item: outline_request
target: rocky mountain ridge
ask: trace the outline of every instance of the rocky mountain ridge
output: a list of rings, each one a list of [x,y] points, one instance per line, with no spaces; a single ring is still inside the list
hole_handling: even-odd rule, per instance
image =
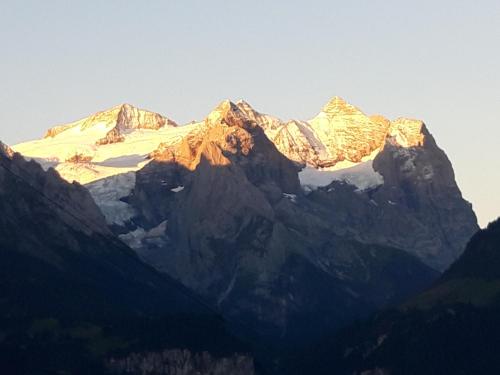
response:
[[[66,125],[56,126],[47,132],[44,140],[28,142],[14,146],[14,149],[27,157],[33,157],[45,167],[55,166],[64,178],[85,183],[105,177],[138,169],[146,164],[148,155],[158,148],[161,143],[164,147],[173,146],[191,131],[197,132],[203,121],[189,125],[179,126],[172,120],[153,112],[141,110],[127,104],[123,104],[106,111],[99,112],[82,120]],[[380,115],[369,116],[339,97],[334,97],[325,105],[320,113],[309,121],[294,120],[284,121],[276,117],[258,112],[246,102],[242,100],[235,103],[245,116],[263,128],[267,136],[286,157],[303,165],[308,165],[321,170],[335,170],[344,169],[374,158],[384,145],[386,138],[391,137],[405,147],[415,147],[418,143],[423,125],[421,121],[402,118],[392,122]],[[129,159],[125,159],[135,148],[138,152],[132,167]],[[70,157],[76,154],[87,157],[76,159],[78,163],[72,163]],[[122,142],[124,147],[103,147]],[[81,166],[81,160],[88,161]],[[137,147],[138,140],[142,146]],[[114,160],[111,164],[107,160]]]

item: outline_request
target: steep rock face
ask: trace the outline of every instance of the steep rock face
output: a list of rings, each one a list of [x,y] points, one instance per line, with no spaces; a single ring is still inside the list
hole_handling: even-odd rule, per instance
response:
[[[475,215],[470,204],[463,199],[455,180],[451,164],[442,150],[438,148],[433,138],[421,121],[401,119],[391,125],[391,135],[387,137],[385,146],[373,161],[373,170],[382,177],[384,183],[367,190],[356,190],[337,181],[310,194],[310,199],[331,208],[335,214],[331,218],[338,232],[350,232],[362,241],[390,245],[406,250],[437,270],[444,270],[461,254],[468,239],[478,228]]]
[[[225,277],[234,271],[226,269],[230,260],[224,260],[223,253],[217,254],[225,247],[248,247],[249,256],[253,256],[251,252],[265,251],[265,244],[272,238],[274,215],[271,202],[282,199],[283,192],[298,193],[300,189],[295,165],[279,153],[257,125],[247,119],[233,103],[227,101],[222,103],[208,117],[202,128],[175,148],[166,150],[138,174],[136,186],[136,209],[142,210],[144,218],[150,218],[156,223],[166,220],[170,212],[167,202],[162,210],[144,211],[152,197],[151,185],[157,185],[158,174],[164,174],[160,179],[174,188],[178,185],[184,188],[181,192],[171,194],[186,197],[181,201],[175,203],[175,215],[168,224],[176,238],[178,248],[172,256],[179,257],[177,261],[165,265],[169,272],[196,289],[210,289],[214,275],[214,269],[221,267],[225,269],[215,273]],[[153,202],[169,201],[162,197],[162,191],[157,190]],[[193,257],[201,262],[191,262]],[[256,235],[255,240],[249,238]]]
[[[412,257],[399,250],[382,246],[363,244],[352,238],[336,234],[329,217],[333,212],[308,199],[300,187],[297,165],[279,152],[260,127],[235,104],[227,101],[217,107],[200,126],[175,147],[164,145],[152,154],[154,160],[138,172],[133,193],[125,199],[138,214],[132,220],[140,228],[121,237],[131,243],[143,259],[202,294],[231,320],[242,321],[259,335],[277,338],[309,339],[320,334],[322,330],[332,329],[379,306],[398,300],[411,291],[420,288],[435,277],[435,273]]]
[[[393,202],[395,216],[391,223],[396,224],[398,220],[401,225],[392,225],[392,231],[388,228],[384,228],[388,238],[394,239],[396,246],[410,250],[425,262],[440,270],[446,269],[463,251],[470,236],[478,230],[477,220],[470,204],[464,200],[456,183],[452,166],[446,155],[436,144],[434,139],[422,122],[418,121],[398,120],[393,126],[404,127],[398,129],[396,135],[389,137],[383,150],[374,160],[373,168],[384,177],[384,184],[373,196],[375,201],[388,201]],[[412,233],[412,236],[398,237],[397,232],[398,228],[400,233]]]

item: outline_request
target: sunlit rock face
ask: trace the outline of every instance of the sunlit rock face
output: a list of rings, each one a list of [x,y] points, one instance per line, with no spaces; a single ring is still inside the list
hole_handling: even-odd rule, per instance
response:
[[[280,151],[292,160],[319,168],[338,168],[344,163],[356,163],[373,159],[378,152],[383,148],[387,137],[394,137],[402,146],[407,147],[422,145],[423,139],[420,130],[422,121],[400,118],[393,122],[380,115],[367,116],[359,109],[339,97],[334,97],[323,108],[319,114],[309,121],[301,121],[293,120],[286,122],[269,115],[262,114],[253,109],[248,103],[241,101],[236,103],[248,117],[259,124]]]
[[[373,121],[357,108],[349,104],[339,97],[335,97],[325,105],[321,112],[315,117],[309,121],[313,130],[324,145],[328,156],[334,162],[346,160],[353,162],[360,162],[362,158],[369,155],[383,144],[387,131],[387,126],[383,123]]]

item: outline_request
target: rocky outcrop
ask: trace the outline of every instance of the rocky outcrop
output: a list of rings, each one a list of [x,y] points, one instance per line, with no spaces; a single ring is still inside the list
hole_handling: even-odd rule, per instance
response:
[[[0,140],[0,153],[5,156],[10,157],[12,157],[14,153],[12,149],[7,145],[3,143]]]
[[[107,110],[99,112],[82,120],[65,125],[60,125],[52,128],[47,131],[44,138],[52,138],[70,129],[78,128],[82,131],[97,126],[111,128],[104,139],[98,141],[98,144],[105,144],[122,141],[120,137],[121,133],[127,130],[136,129],[148,129],[157,130],[165,126],[178,126],[175,122],[157,113],[139,109],[129,104],[123,104]]]
[[[251,357],[242,355],[235,355],[231,357],[221,358],[213,357],[209,352],[193,353],[188,350],[173,349],[160,352],[134,353],[125,358],[115,359],[108,360],[107,366],[111,374],[160,375],[249,375],[255,374],[253,359]]]
[[[125,138],[121,133],[121,131],[118,127],[114,127],[114,128],[107,133],[106,133],[105,137],[101,138],[96,141],[96,145],[103,145],[122,142],[126,139]]]
[[[116,121],[116,125],[109,131],[104,138],[99,139],[96,143],[97,145],[101,145],[120,142],[124,141],[123,133],[128,130],[137,129],[148,129],[157,130],[165,126],[178,126],[175,122],[164,117],[159,114],[138,109],[128,104],[124,104],[114,108],[105,115],[105,118],[111,117],[112,121]],[[91,118],[89,122],[91,126],[94,123],[101,120],[92,118]],[[82,129],[86,128],[87,124],[82,124]]]

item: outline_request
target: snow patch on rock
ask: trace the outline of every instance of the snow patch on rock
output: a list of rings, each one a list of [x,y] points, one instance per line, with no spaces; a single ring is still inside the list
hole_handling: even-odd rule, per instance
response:
[[[342,169],[317,169],[310,166],[307,166],[299,172],[299,177],[301,184],[307,192],[308,191],[316,189],[319,187],[327,186],[334,181],[343,181],[356,187],[356,191],[363,191],[371,189],[383,184],[384,181],[382,175],[381,175],[373,169],[373,161],[369,160],[355,165],[351,167]]]

